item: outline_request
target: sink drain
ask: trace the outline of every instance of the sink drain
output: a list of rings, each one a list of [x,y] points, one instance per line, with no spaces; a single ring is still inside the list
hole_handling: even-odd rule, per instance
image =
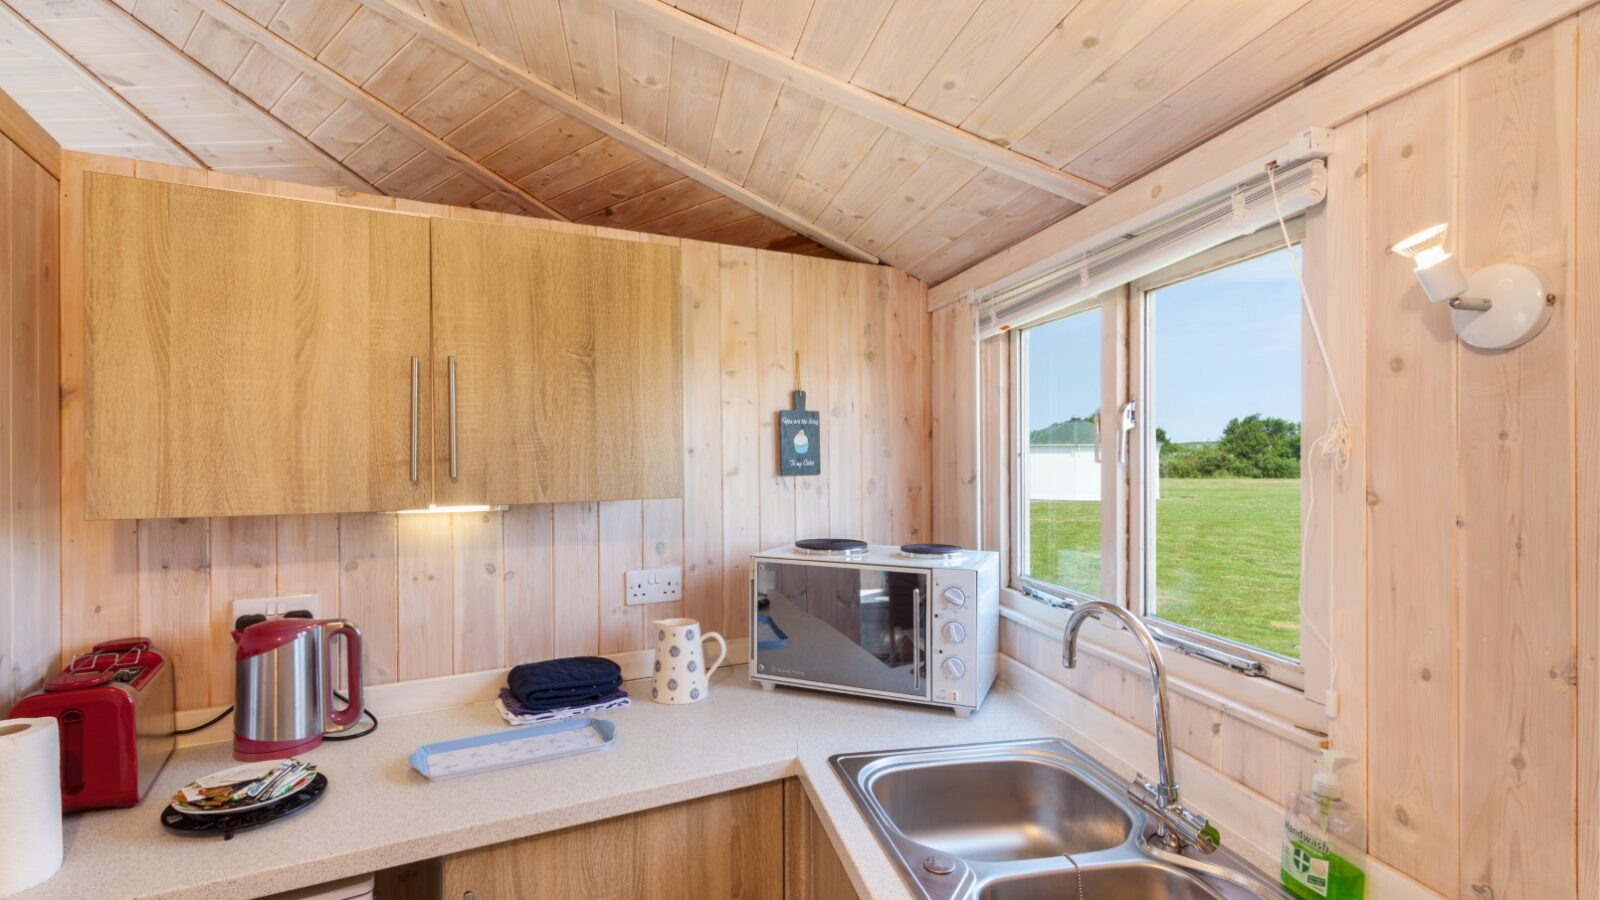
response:
[[[954,871],[955,863],[950,858],[939,855],[929,855],[922,860],[922,867],[930,873],[938,875],[947,875]]]

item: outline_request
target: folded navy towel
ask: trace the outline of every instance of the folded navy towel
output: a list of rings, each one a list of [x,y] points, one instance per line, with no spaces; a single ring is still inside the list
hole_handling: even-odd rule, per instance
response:
[[[544,710],[595,702],[616,690],[622,682],[621,669],[615,662],[599,657],[571,657],[514,666],[508,676],[508,689],[523,706],[533,710]]]

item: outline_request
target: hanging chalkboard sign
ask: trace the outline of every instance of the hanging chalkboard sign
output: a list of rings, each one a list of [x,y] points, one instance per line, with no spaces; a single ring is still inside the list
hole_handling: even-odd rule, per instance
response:
[[[783,476],[819,475],[821,471],[821,457],[820,416],[818,411],[805,409],[805,391],[793,391],[794,409],[778,411],[778,434],[779,474]]]

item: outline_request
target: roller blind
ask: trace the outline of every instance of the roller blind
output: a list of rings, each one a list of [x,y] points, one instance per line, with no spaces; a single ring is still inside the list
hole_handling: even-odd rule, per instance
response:
[[[1141,231],[1111,241],[1077,259],[1064,262],[1015,283],[977,297],[980,331],[983,338],[1042,320],[1111,289],[1276,222],[1271,186],[1265,174],[1232,190],[1196,204]],[[1274,176],[1283,215],[1287,218],[1322,203],[1327,192],[1327,175],[1323,159],[1308,159],[1279,170]]]

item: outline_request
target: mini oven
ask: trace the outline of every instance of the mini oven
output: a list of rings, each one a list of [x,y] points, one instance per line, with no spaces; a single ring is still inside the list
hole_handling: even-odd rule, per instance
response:
[[[997,553],[933,544],[882,546],[847,540],[816,538],[754,554],[751,561],[751,678],[767,690],[781,685],[949,708],[964,717],[979,707],[992,685],[997,669],[999,617],[999,569]]]

